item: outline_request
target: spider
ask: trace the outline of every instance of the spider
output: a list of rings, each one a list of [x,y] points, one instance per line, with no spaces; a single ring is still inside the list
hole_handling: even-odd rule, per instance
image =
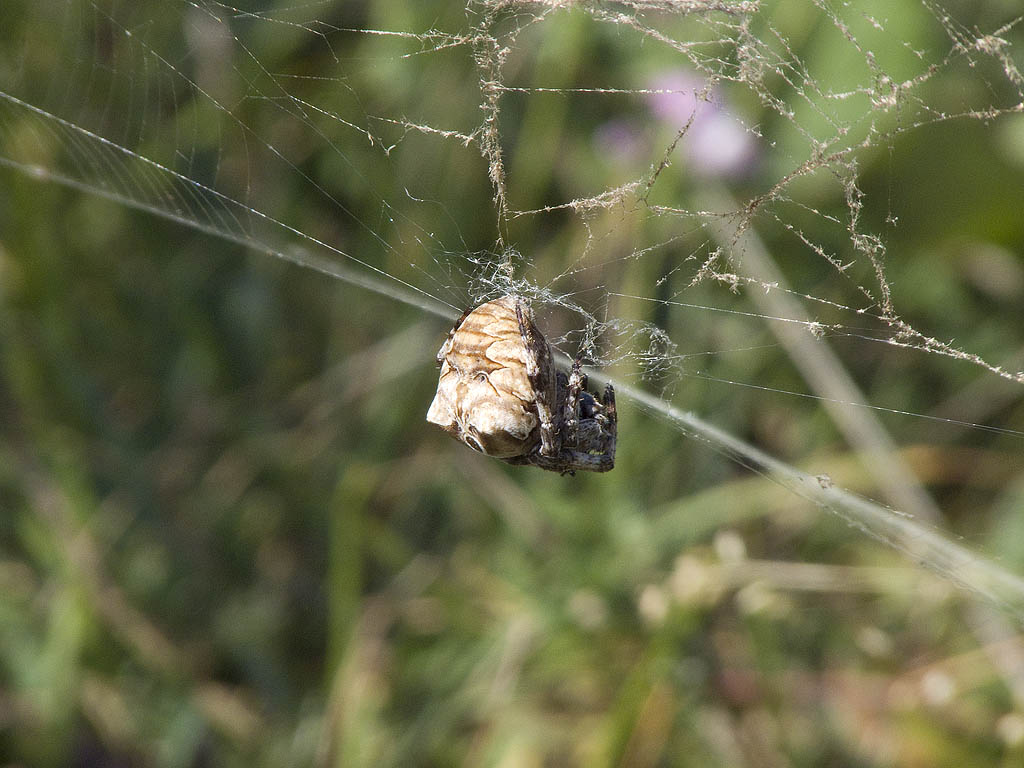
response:
[[[578,470],[605,472],[614,467],[617,427],[614,388],[608,383],[600,402],[587,389],[579,358],[574,363],[568,376],[554,369],[550,347],[533,322],[532,312],[517,298],[508,295],[467,310],[455,324],[436,356],[441,371],[437,391],[425,418],[479,452],[516,465],[531,465],[569,475]]]

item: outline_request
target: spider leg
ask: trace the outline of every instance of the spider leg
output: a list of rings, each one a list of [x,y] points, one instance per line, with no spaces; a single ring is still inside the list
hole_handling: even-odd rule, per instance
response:
[[[601,415],[603,431],[606,436],[604,453],[610,457],[614,463],[617,435],[617,414],[614,389],[611,383],[607,383],[604,392],[602,401],[603,407]]]
[[[526,463],[551,471],[556,471],[563,475],[574,475],[576,471],[607,472],[614,468],[614,457],[602,454],[585,453],[566,449],[559,457],[547,457],[537,454],[532,455]],[[513,463],[507,459],[503,460]]]
[[[580,392],[586,388],[586,378],[581,372],[581,361],[578,357],[573,363],[568,381],[568,395],[565,402],[563,421],[565,432],[563,446],[575,450],[578,446],[578,430],[580,414]]]
[[[534,391],[540,428],[540,455],[546,457],[557,457],[561,450],[561,441],[554,411],[557,407],[557,393],[550,351],[547,343],[535,328],[530,320],[524,316],[522,304],[517,298],[515,308],[520,333],[526,352],[525,366],[526,372]]]

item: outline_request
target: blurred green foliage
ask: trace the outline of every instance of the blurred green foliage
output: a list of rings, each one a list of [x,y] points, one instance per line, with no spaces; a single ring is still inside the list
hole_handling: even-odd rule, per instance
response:
[[[516,766],[1012,766],[1024,762],[1024,700],[968,619],[976,603],[948,582],[622,400],[618,467],[607,476],[561,477],[478,457],[423,422],[446,324],[406,305],[113,200],[122,174],[149,180],[146,166],[92,153],[72,131],[51,130],[7,102],[0,112],[0,156],[107,182],[103,197],[0,165],[0,763],[30,766],[473,765]],[[461,309],[474,298],[498,237],[492,187],[479,148],[414,126],[469,132],[482,120],[473,48],[348,30],[467,31],[483,19],[482,5],[388,0],[306,5],[63,1],[5,3],[0,31],[0,89],[238,200]],[[1023,116],[925,124],[857,154],[864,231],[884,233],[897,307],[914,326],[1006,366],[1024,367]],[[500,117],[511,207],[525,211],[590,196],[647,174],[679,127],[659,125],[640,94],[507,93]],[[599,308],[609,291],[749,310],[741,298],[715,286],[685,287],[710,247],[696,226],[615,210],[577,216],[566,209],[506,222],[521,277]],[[1021,437],[893,416],[885,422],[966,542],[1024,573]],[[785,459],[871,497],[880,492],[815,402],[676,373],[658,379],[633,350],[612,370]],[[506,84],[524,87],[637,89],[686,58],[630,29],[563,9],[523,28],[503,70]],[[1024,431],[1020,389],[963,362],[840,337],[836,347],[872,404]],[[999,70],[978,72],[957,54],[926,5],[873,2],[856,11],[853,32],[895,78],[939,66],[923,89],[935,110],[1005,105],[1014,94]],[[659,323],[677,343],[685,371],[788,390],[806,389],[763,322],[662,305],[609,301],[614,318]],[[761,233],[799,291],[852,305],[850,285],[777,223],[793,223],[829,252],[850,255],[842,186],[825,170],[796,184],[793,207],[777,206]],[[864,82],[864,59],[816,4],[781,0],[754,14],[749,34],[788,41],[824,92]],[[768,84],[795,112],[788,122],[740,87],[722,94],[772,148],[749,173],[723,182],[742,200],[761,193],[807,154],[806,136],[828,135],[829,122],[783,80]],[[699,210],[705,179],[678,152],[649,202]],[[994,30],[1020,10],[995,2],[950,4],[959,29]],[[538,320],[570,355],[578,339],[572,316],[553,307]],[[608,152],[593,136],[623,115],[640,149]],[[676,38],[716,45],[715,27],[684,16],[665,23]],[[1020,23],[1003,32],[1020,67]],[[855,264],[853,283],[870,284],[870,268]],[[176,201],[195,217],[204,202]]]

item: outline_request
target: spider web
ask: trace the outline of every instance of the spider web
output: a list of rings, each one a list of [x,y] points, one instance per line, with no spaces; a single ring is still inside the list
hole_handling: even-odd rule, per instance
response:
[[[964,23],[965,10],[924,0],[897,11],[882,3],[626,0],[619,2],[475,0],[462,4],[393,4],[386,18],[345,3],[260,4],[59,1],[25,6],[0,66],[0,164],[50,183],[66,185],[153,213],[452,319],[467,306],[510,292],[529,297],[552,343],[566,358],[581,355],[639,406],[911,555],[945,577],[1019,610],[1024,600],[1021,580],[938,534],[939,510],[893,461],[891,440],[874,419],[878,411],[995,433],[1017,445],[1023,433],[952,412],[916,413],[867,399],[844,371],[866,347],[908,358],[945,359],[986,379],[1024,384],[1020,367],[964,347],[905,318],[886,243],[900,231],[899,178],[863,177],[885,157],[893,167],[920,133],[967,125],[984,128],[1024,113],[1024,80],[1019,69],[1021,19],[992,9]],[[838,490],[826,477],[803,474],[676,407],[696,382],[717,392],[799,397],[830,413],[848,442],[876,457],[871,468],[888,500],[908,516]],[[712,362],[731,357],[745,359],[783,350],[808,386],[748,379]],[[805,49],[810,28],[829,56]],[[847,344],[848,363],[828,343]]]

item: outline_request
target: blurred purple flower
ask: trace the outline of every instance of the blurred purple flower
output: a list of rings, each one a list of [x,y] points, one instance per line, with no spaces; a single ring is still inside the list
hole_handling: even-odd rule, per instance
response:
[[[614,118],[603,123],[595,130],[593,138],[596,150],[601,157],[610,159],[626,167],[631,167],[643,157],[646,152],[640,129],[634,120],[623,118]]]
[[[677,70],[658,75],[649,85],[650,92],[647,96],[649,106],[656,116],[677,127],[683,127],[700,105],[707,103],[697,98],[697,94],[701,92],[704,86],[703,80],[688,72]]]
[[[713,89],[708,92],[704,80],[696,75],[682,70],[663,73],[652,81],[647,99],[649,107],[655,116],[675,130],[680,130],[690,122],[689,128],[680,146],[689,163],[688,167],[705,176],[733,178],[746,176],[752,171],[757,158],[757,149],[755,138],[740,121],[728,113],[723,107],[721,96]]]

